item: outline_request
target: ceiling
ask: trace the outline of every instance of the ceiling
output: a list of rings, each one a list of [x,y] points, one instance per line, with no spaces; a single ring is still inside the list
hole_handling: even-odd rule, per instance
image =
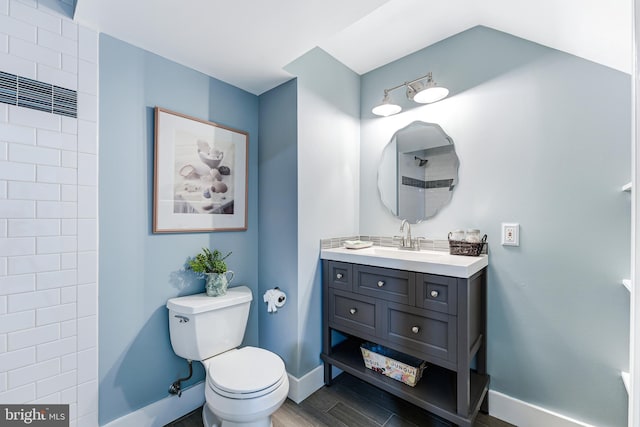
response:
[[[283,70],[285,66],[317,45],[360,75],[474,26],[483,25],[629,73],[632,65],[632,37],[631,0],[309,0],[183,0],[179,2],[166,0],[77,0],[75,19],[82,24],[189,67],[258,95],[293,77]]]

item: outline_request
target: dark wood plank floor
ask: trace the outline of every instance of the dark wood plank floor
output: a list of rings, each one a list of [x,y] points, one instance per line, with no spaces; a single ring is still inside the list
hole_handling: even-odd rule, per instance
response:
[[[323,387],[299,404],[287,399],[280,409],[272,417],[273,427],[452,427],[452,424],[394,396],[368,384],[348,374],[341,374],[331,387]],[[199,409],[169,424],[164,427],[202,427],[202,410]],[[515,427],[510,424],[484,414],[480,413],[475,422],[474,427]]]

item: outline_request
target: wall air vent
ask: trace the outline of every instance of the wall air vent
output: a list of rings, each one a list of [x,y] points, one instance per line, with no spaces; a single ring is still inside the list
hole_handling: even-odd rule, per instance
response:
[[[0,71],[0,103],[4,103],[70,117],[77,118],[77,92],[50,84]]]

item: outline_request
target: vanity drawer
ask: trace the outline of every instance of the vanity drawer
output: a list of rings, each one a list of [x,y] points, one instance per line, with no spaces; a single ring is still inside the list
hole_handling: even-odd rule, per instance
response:
[[[416,306],[423,308],[453,315],[457,314],[457,278],[435,275],[418,273],[416,280]]]
[[[327,282],[329,287],[348,291],[352,291],[352,280],[353,276],[352,271],[352,264],[334,261],[328,261],[328,275]]]
[[[377,317],[376,302],[373,298],[365,297],[334,289],[329,289],[328,295],[329,301],[329,314],[328,318],[330,326],[335,326],[339,329],[346,329],[351,332],[368,334],[372,336],[376,336]]]
[[[382,331],[388,341],[452,363],[456,363],[456,336],[457,318],[453,316],[427,310],[423,310],[392,303],[388,303],[386,308]]]
[[[415,273],[399,270],[360,265],[354,265],[354,292],[364,295],[381,298],[387,301],[391,301],[411,305],[415,305]]]

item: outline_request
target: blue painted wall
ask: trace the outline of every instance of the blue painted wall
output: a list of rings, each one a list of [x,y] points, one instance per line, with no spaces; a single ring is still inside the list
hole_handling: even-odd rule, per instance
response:
[[[630,179],[631,76],[582,59],[484,27],[473,28],[362,76],[362,142],[361,159],[361,233],[366,234],[396,234],[400,220],[391,216],[377,198],[376,173],[380,154],[394,131],[417,119],[440,124],[453,140],[460,160],[459,183],[449,204],[435,217],[413,227],[414,235],[445,239],[448,231],[458,228],[478,228],[489,235],[488,316],[488,366],[493,390],[597,426],[626,426],[627,398],[619,373],[628,367],[629,295],[619,281],[629,275],[630,195],[619,190]],[[432,70],[436,81],[452,90],[448,98],[438,103],[420,107],[405,101],[405,113],[386,118],[374,118],[369,110],[382,99],[383,89],[425,74]],[[500,246],[500,222],[520,222],[521,247]],[[392,93],[398,102],[405,97],[401,90]]]
[[[259,226],[260,230],[259,249],[259,294],[262,296],[266,290],[277,286],[287,294],[287,304],[275,313],[268,313],[264,308],[259,311],[259,336],[260,346],[278,354],[284,359],[288,373],[298,376],[298,340],[297,336],[298,314],[297,306],[298,296],[298,212],[297,87],[296,79],[292,80],[260,95],[260,125],[259,136],[260,140],[258,168],[259,180]]]
[[[203,281],[184,271],[184,261],[205,246],[233,252],[227,264],[236,274],[234,284],[246,284],[254,291],[254,300],[244,343],[258,345],[258,335],[258,227],[258,97],[222,82],[108,36],[100,34],[100,113],[99,208],[100,252],[99,269],[99,339],[100,425],[166,397],[169,384],[187,373],[187,363],[172,352],[169,339],[166,300],[172,297],[204,291]],[[249,132],[248,230],[243,232],[193,233],[155,235],[151,233],[153,181],[153,107],[158,106]],[[200,364],[195,363],[195,375],[185,386],[203,380],[204,374]]]

